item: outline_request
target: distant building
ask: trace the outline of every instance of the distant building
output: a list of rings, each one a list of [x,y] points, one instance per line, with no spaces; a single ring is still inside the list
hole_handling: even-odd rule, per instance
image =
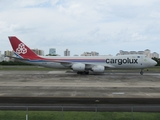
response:
[[[94,51],[90,52],[85,52],[82,54],[80,55],[83,56],[99,56],[99,53]]]
[[[159,58],[159,54],[155,52],[152,53],[152,58],[155,58],[153,57],[158,58]]]
[[[3,57],[1,53],[1,50],[0,53],[0,62],[4,61],[3,60]]]
[[[127,51],[120,50],[120,55],[124,55],[131,54]]]
[[[145,55],[149,57],[152,58],[152,54],[150,50],[148,49],[147,48],[144,52],[144,56]]]
[[[7,56],[11,56],[15,57],[14,54],[14,52],[12,51],[7,50],[6,52],[5,50],[3,55],[1,51],[0,52],[0,62],[5,61],[10,61],[15,59]]]
[[[3,60],[6,61],[11,61],[12,59],[8,57],[4,57]]]
[[[126,51],[120,50],[120,52],[115,55],[124,55],[133,54],[137,54],[146,55],[148,57],[153,58],[154,57],[159,58],[159,54],[155,52],[151,53],[152,52],[148,49],[147,49],[143,51]]]
[[[138,51],[137,54],[139,54],[143,55],[144,53],[144,51]]]
[[[91,56],[91,53],[89,52],[84,52],[84,53],[80,55],[82,56]]]
[[[44,56],[44,51],[43,50],[35,49],[30,49],[38,55],[43,56]]]
[[[56,49],[54,48],[50,48],[49,50],[49,54],[52,55],[56,55]]]
[[[135,51],[130,51],[129,54],[137,54],[137,52]]]
[[[4,55],[1,54],[0,58],[0,62],[2,62],[4,59]]]
[[[64,56],[70,56],[70,52],[67,48],[64,52]]]
[[[91,54],[93,56],[99,56],[99,53],[94,51],[92,51]]]
[[[4,57],[13,56],[14,54],[14,52],[12,51],[6,50],[8,51],[4,51]]]
[[[106,56],[114,56],[110,54],[107,55],[99,55],[100,57],[104,56],[108,57]]]
[[[2,62],[3,60],[6,61],[13,61],[14,59],[15,58],[10,58],[13,57],[15,57],[14,52],[15,51],[11,51],[7,50],[8,51],[4,51],[4,55],[2,55],[2,53],[0,58]],[[10,56],[11,56],[12,57],[8,57]]]

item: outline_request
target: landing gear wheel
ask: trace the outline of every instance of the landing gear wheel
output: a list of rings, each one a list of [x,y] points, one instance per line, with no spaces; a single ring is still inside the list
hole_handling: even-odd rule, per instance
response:
[[[81,72],[77,72],[77,74],[84,74]]]
[[[83,72],[87,75],[90,73],[87,71]]]
[[[81,74],[82,76],[82,74],[87,75],[90,73],[87,71],[83,71],[85,72],[77,72],[77,74]]]
[[[140,74],[143,75],[143,71],[141,71]]]

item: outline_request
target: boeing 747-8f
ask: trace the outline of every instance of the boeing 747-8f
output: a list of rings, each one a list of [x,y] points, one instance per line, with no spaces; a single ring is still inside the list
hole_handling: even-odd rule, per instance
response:
[[[149,58],[144,55],[125,55],[113,56],[115,57],[110,56],[100,57],[101,56],[93,57],[85,57],[87,56],[81,57],[69,57],[51,56],[47,56],[43,57],[36,54],[27,46],[16,37],[14,36],[9,36],[9,39],[17,59],[23,62],[46,67],[54,68],[58,68],[67,69],[65,68],[71,69],[79,74],[89,74],[89,71],[91,71],[95,73],[102,73],[109,68],[114,69],[141,69],[140,74],[143,75],[143,69],[146,68],[155,66],[158,63],[150,58]]]

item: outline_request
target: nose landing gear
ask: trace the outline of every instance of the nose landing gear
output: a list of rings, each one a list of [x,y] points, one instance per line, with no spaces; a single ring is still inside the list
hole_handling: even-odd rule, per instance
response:
[[[140,74],[143,75],[143,69],[141,69]]]

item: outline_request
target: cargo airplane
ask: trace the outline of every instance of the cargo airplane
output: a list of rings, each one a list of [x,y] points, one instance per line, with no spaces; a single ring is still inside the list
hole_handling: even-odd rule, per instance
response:
[[[22,62],[47,67],[54,68],[58,68],[67,69],[65,68],[71,69],[79,74],[89,74],[89,71],[91,71],[95,73],[104,73],[104,71],[110,68],[113,69],[141,69],[140,74],[143,75],[143,69],[146,68],[155,66],[158,63],[150,58],[149,58],[144,55],[127,55],[109,56],[105,56],[101,57],[101,56],[88,57],[84,56],[78,57],[80,56],[74,57],[69,57],[51,56],[47,56],[43,57],[38,55],[35,53],[27,46],[16,37],[14,36],[9,36],[9,39],[13,49],[16,56],[15,58]]]

